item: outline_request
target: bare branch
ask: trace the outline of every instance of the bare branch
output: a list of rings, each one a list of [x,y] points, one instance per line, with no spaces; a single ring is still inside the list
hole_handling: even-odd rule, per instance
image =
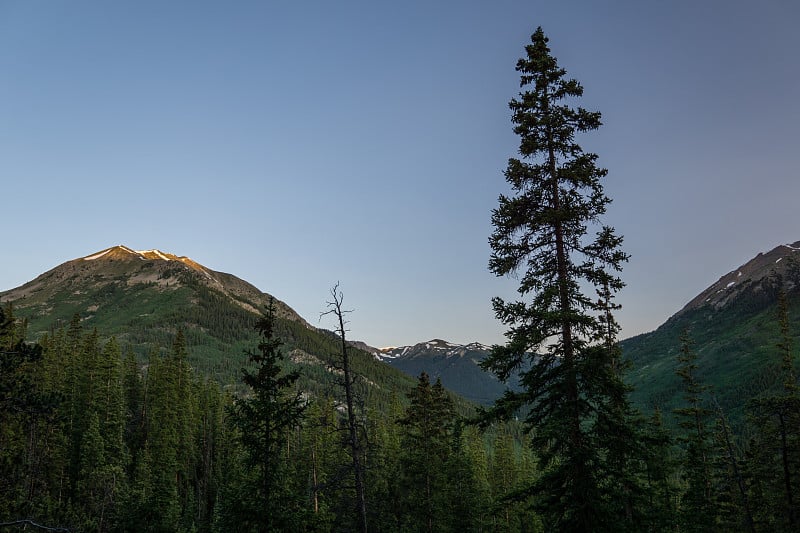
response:
[[[72,530],[68,528],[56,527],[51,527],[42,525],[37,523],[32,520],[28,519],[23,519],[10,522],[0,522],[0,528],[5,527],[22,526],[27,525],[47,531],[51,531],[61,533],[70,533]]]
[[[344,319],[345,315],[354,311],[352,310],[347,310],[342,308],[343,300],[343,294],[339,287],[340,283],[337,281],[330,291],[332,297],[332,301],[326,301],[326,305],[329,309],[326,311],[320,313],[320,320],[327,315],[333,314],[339,320],[339,327],[333,331],[344,337],[345,333],[351,331],[345,327],[350,322]]]

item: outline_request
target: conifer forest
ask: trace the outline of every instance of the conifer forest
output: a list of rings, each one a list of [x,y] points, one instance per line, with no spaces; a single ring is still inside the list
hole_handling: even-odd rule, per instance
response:
[[[519,150],[503,171],[509,188],[491,214],[489,271],[496,276],[513,276],[518,284],[516,299],[493,299],[494,316],[506,327],[507,344],[495,346],[480,366],[502,381],[520,380],[491,405],[479,407],[448,391],[440,381],[424,373],[406,381],[391,374],[377,378],[378,364],[350,344],[347,313],[337,284],[331,292],[326,313],[336,320],[337,330],[324,337],[277,316],[272,301],[252,324],[240,308],[238,315],[215,316],[214,308],[202,311],[230,332],[232,357],[242,365],[225,370],[192,354],[186,339],[192,332],[179,323],[145,354],[102,330],[86,327],[80,315],[37,338],[30,338],[27,319],[9,302],[0,307],[0,531],[213,533],[217,532],[800,532],[800,386],[795,364],[796,302],[800,300],[800,268],[793,264],[788,277],[771,277],[766,335],[771,380],[736,410],[718,399],[718,384],[706,383],[690,328],[680,332],[671,374],[680,406],[634,403],[628,374],[633,364],[619,343],[615,296],[624,286],[623,268],[628,259],[621,236],[603,220],[610,199],[602,187],[607,171],[597,165],[598,155],[583,151],[577,139],[601,129],[601,113],[579,107],[583,86],[560,67],[539,27],[517,62],[521,92],[508,103]],[[288,356],[297,347],[300,353],[325,353],[324,365],[303,365]],[[236,333],[245,327],[257,341],[246,345]]]

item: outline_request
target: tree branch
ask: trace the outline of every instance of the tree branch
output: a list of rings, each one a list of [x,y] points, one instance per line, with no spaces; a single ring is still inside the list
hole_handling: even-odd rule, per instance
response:
[[[68,528],[54,527],[50,527],[39,524],[29,519],[23,519],[10,522],[0,522],[0,527],[8,527],[17,526],[28,525],[47,531],[51,531],[61,533],[70,533],[72,530]]]

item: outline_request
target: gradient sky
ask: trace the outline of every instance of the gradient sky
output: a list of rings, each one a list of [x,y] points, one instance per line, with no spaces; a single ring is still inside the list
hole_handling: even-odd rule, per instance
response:
[[[492,316],[491,296],[514,296],[516,280],[494,277],[488,270],[490,213],[507,187],[501,172],[517,148],[507,103],[520,89],[514,67],[536,27],[541,24],[561,65],[585,86],[584,107],[602,112],[604,127],[579,139],[610,171],[604,187],[614,201],[605,220],[625,236],[624,249],[633,256],[622,275],[628,286],[620,296],[623,337],[654,329],[706,287],[759,252],[800,238],[798,159],[800,155],[800,4],[794,1],[453,1],[137,2],[0,0],[0,206],[3,224],[0,290],[12,289],[62,262],[118,244],[186,255],[211,268],[235,274],[288,303],[314,325],[333,326],[318,319],[335,281],[340,281],[350,315],[350,337],[377,346],[411,344],[437,337],[456,342],[502,343],[504,327]]]

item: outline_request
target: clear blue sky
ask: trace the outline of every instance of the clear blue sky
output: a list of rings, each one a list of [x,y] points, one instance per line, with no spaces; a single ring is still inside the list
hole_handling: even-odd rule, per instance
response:
[[[633,256],[623,275],[628,285],[620,297],[623,337],[653,329],[707,286],[760,251],[800,239],[798,156],[800,152],[800,4],[792,1],[558,2],[512,1],[137,2],[0,0],[0,201],[3,222],[0,291],[16,287],[60,263],[117,244],[187,255],[213,269],[233,273],[290,304],[317,325],[331,286],[340,280],[351,315],[350,336],[377,346],[409,344],[438,337],[457,342],[501,343],[503,327],[492,316],[490,297],[514,295],[515,280],[496,278],[487,271],[490,212],[506,187],[501,171],[517,148],[506,103],[520,90],[514,66],[536,26],[542,25],[562,66],[586,87],[582,106],[603,112],[604,127],[580,140],[609,170],[605,191],[614,199],[606,219],[625,237],[624,248]]]

